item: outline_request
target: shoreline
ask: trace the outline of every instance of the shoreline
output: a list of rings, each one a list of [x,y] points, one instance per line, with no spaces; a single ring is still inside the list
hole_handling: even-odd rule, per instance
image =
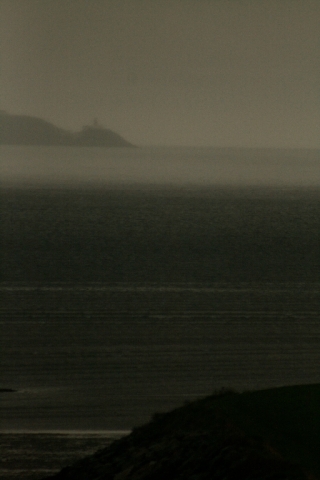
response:
[[[15,431],[0,432],[0,446],[2,457],[2,462],[0,468],[0,480],[5,480],[19,478],[19,480],[40,480],[49,475],[55,475],[64,467],[71,465],[85,457],[103,449],[122,438],[122,433],[113,431],[96,433],[78,432],[68,431],[70,432],[54,431]]]
[[[320,466],[318,455],[320,444],[320,417],[318,409],[320,398],[320,383],[311,383],[276,387],[240,392],[224,389],[166,412],[155,413],[148,422],[131,430],[127,429],[94,430],[58,429],[33,430],[29,429],[7,429],[0,432],[0,440],[4,444],[8,458],[8,466],[13,472],[22,467],[27,477],[21,477],[35,480],[44,478],[43,467],[48,468],[47,475],[57,475],[60,470],[69,464],[68,471],[77,478],[77,464],[92,465],[93,470],[96,457],[108,466],[114,456],[122,468],[134,468],[142,461],[140,452],[145,452],[146,458],[145,468],[156,468],[157,464],[149,464],[155,450],[160,465],[166,465],[177,458],[176,449],[194,447],[203,441],[205,449],[214,444],[214,449],[220,448],[220,441],[227,441],[228,448],[238,456],[238,443],[249,452],[258,451],[257,455],[267,454],[270,448],[286,461],[300,465],[303,470],[319,476]],[[179,461],[189,461],[181,452]],[[4,469],[0,473],[0,479],[7,478]],[[194,457],[190,468],[199,461]],[[173,450],[170,445],[173,440],[177,444]],[[64,479],[64,473],[57,478]]]
[[[239,393],[228,390],[222,390],[210,396],[186,404],[166,413],[155,413],[148,423],[134,429],[129,436],[120,439],[91,456],[84,457],[78,462],[50,478],[60,480],[94,480],[101,478],[101,474],[117,478],[131,478],[139,480],[153,478],[189,478],[196,473],[198,478],[216,478],[220,478],[221,467],[225,478],[229,478],[229,472],[250,474],[256,472],[252,478],[259,478],[267,472],[275,478],[292,478],[310,479],[320,475],[319,449],[320,445],[320,415],[318,409],[320,397],[320,382]],[[176,477],[168,476],[175,471]]]
[[[1,430],[0,428],[0,435],[58,435],[81,436],[89,435],[92,436],[97,436],[120,435],[129,435],[133,430],[82,430],[84,429],[77,430],[71,429],[73,430],[65,430],[61,429],[53,430],[55,429],[41,430],[23,430],[15,429],[9,430],[11,429]]]

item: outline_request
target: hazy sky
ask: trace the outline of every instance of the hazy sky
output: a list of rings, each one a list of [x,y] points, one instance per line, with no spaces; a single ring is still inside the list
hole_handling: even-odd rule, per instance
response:
[[[118,132],[134,143],[144,145],[291,146],[320,147],[320,0],[0,0],[1,43],[1,108],[9,112],[39,116],[60,126],[75,130],[97,118],[101,124]]]

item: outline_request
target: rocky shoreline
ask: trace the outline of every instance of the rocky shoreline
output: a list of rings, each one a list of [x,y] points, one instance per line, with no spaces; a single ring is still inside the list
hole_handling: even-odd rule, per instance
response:
[[[192,480],[227,479],[315,479],[315,470],[311,473],[309,466],[291,458],[283,455],[284,447],[281,451],[261,435],[250,435],[240,426],[232,412],[232,405],[237,404],[244,394],[224,393],[188,404],[169,413],[156,414],[150,423],[134,429],[130,435],[114,442],[111,446],[64,469],[56,475],[46,479],[57,480],[96,480],[100,479],[113,480],[142,480],[187,479]],[[275,394],[279,397],[279,392]]]

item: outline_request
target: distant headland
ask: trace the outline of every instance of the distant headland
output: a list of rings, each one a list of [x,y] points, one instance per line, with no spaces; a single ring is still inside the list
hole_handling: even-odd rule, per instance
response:
[[[39,118],[25,115],[14,115],[0,110],[0,145],[22,145],[55,146],[73,146],[96,147],[132,147],[134,146],[112,130],[101,127],[95,120],[92,126],[84,126],[80,132],[70,132]]]

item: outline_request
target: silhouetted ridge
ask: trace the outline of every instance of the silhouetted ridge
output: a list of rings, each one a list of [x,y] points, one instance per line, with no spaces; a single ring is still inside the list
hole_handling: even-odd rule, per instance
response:
[[[29,116],[21,115],[12,115],[1,112],[0,117],[0,143],[3,144],[28,145],[62,145],[70,143],[71,138],[69,133],[41,119]]]
[[[58,127],[46,121],[39,118],[23,115],[12,115],[2,111],[0,113],[0,144],[5,145],[32,145],[55,146],[88,146],[117,147],[126,147],[133,146],[119,135],[111,130],[96,126],[88,126],[83,128],[81,132],[73,133]]]
[[[319,385],[308,385],[279,388],[240,394],[225,390],[215,395],[185,405],[168,413],[158,413],[154,415],[152,421],[142,427],[134,428],[130,435],[114,442],[111,446],[79,461],[72,466],[64,468],[57,474],[49,478],[53,480],[130,480],[173,480],[177,479],[194,480],[261,480],[265,479],[282,480],[315,480],[315,474],[319,473],[318,449],[319,443],[319,418],[318,411]]]

